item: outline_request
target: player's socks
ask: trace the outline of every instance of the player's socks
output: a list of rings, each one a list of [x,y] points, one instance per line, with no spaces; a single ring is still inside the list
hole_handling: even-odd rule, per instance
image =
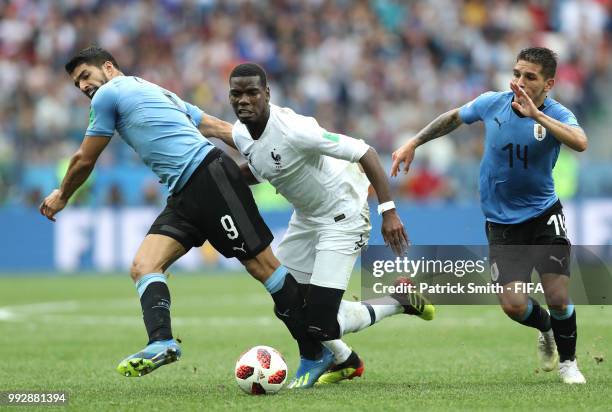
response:
[[[395,315],[403,312],[403,307],[394,300],[390,298],[385,298],[388,300],[383,300],[356,302],[342,300],[338,313],[338,322],[340,325],[342,334],[357,332],[362,330],[378,322],[387,317]]]
[[[406,312],[404,306],[391,296],[384,296],[386,297],[361,302],[364,307],[370,312],[371,324],[378,323],[385,318]]]
[[[334,354],[334,362],[336,365],[344,363],[348,359],[352,352],[351,348],[344,342],[340,339],[324,341],[321,343]]]
[[[169,290],[166,283],[166,276],[160,273],[152,273],[141,277],[136,284],[137,291],[140,297],[141,306],[143,314],[143,318],[149,339],[149,343],[156,341],[168,340],[172,339],[170,310],[171,300]]]
[[[309,335],[321,341],[326,341],[336,339],[340,337],[340,327],[338,323],[338,310],[345,290],[310,284],[306,299],[306,324]]]
[[[297,341],[300,353],[303,358],[313,360],[319,359],[322,355],[323,348],[319,341],[313,339],[306,333],[303,309],[303,302],[297,281],[290,275],[285,267],[281,265],[275,271],[264,283],[265,288],[270,294],[275,304],[275,314],[286,326],[295,340]]]
[[[538,302],[534,298],[529,297],[527,307],[523,316],[519,319],[514,319],[518,322],[524,325],[538,329],[542,332],[546,332],[550,330],[551,326],[551,321],[550,316],[546,310],[540,306]]]
[[[568,304],[566,311],[556,311],[551,309],[551,323],[561,363],[568,361],[573,361],[575,358],[577,335],[576,314],[575,309],[573,304]]]

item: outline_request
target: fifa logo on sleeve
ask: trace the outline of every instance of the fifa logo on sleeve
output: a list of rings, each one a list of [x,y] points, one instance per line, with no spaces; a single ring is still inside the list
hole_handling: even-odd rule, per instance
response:
[[[546,136],[546,130],[541,124],[535,123],[534,126],[534,138],[539,141],[543,141]]]

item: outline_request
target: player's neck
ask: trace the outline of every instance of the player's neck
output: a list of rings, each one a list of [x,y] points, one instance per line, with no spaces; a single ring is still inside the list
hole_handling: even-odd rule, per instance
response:
[[[255,123],[248,124],[247,127],[252,138],[252,139],[257,140],[259,139],[265,130],[270,116],[270,111],[269,106],[266,110],[262,115],[262,120]]]
[[[124,74],[120,71],[114,71],[109,77],[108,75],[109,81],[117,77],[124,76]]]
[[[543,106],[545,101],[547,97],[547,96],[545,93],[535,100],[533,100],[534,104],[537,108],[541,110],[542,106]]]

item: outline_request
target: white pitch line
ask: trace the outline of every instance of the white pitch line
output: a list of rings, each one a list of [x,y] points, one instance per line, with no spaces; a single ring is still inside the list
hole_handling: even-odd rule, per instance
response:
[[[80,306],[79,302],[75,301],[57,301],[55,302],[44,302],[40,303],[16,305],[0,307],[0,321],[18,321],[24,318],[28,318],[34,315],[40,315],[59,312],[73,312],[78,310]]]
[[[50,324],[67,323],[74,325],[100,325],[105,324],[119,326],[135,326],[142,325],[142,318],[135,316],[114,316],[78,315],[74,316],[68,315],[41,315],[35,320],[48,325]],[[250,317],[218,317],[202,316],[201,318],[189,317],[173,317],[172,322],[173,326],[202,326],[225,327],[232,327],[248,325],[265,326],[269,326],[278,321],[271,315],[268,317],[264,316]]]
[[[4,308],[0,308],[0,321],[9,321],[14,319],[15,318],[15,314],[11,311],[8,309]]]

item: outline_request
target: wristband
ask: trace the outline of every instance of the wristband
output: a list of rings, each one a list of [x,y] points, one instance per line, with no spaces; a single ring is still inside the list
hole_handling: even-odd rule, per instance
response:
[[[386,211],[393,209],[397,208],[396,207],[393,201],[389,201],[378,205],[378,214],[381,215]]]

